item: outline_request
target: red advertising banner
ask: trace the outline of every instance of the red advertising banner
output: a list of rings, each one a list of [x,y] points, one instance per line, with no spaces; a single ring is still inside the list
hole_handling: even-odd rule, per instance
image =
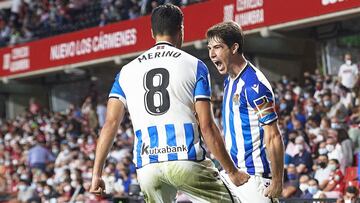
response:
[[[17,77],[17,75],[37,71],[50,70],[52,68],[104,58],[146,50],[154,44],[150,30],[150,17],[146,16],[134,20],[124,21],[107,25],[102,27],[97,27],[61,35],[40,40],[11,47],[0,49],[0,77]],[[185,7],[184,12],[185,42],[189,42],[204,39],[206,30],[213,24],[227,20],[234,20],[240,24],[244,30],[249,30],[289,22],[360,7],[360,0],[297,0],[293,1],[273,0],[210,0],[204,2]]]
[[[137,19],[110,24],[102,27],[97,27],[48,38],[7,48],[0,49],[0,77],[9,76],[14,76],[26,73],[45,70],[66,65],[79,63],[104,58],[146,50],[155,43],[151,36],[150,16],[146,16]],[[222,8],[218,6],[214,6],[218,1],[210,1],[183,8],[184,13],[185,41],[186,42],[204,38],[206,29],[212,25],[222,20]],[[214,14],[209,16],[208,11]],[[207,12],[198,12],[203,10]]]
[[[360,7],[360,0],[294,0],[290,1],[278,0],[227,0],[224,4],[224,20],[234,20],[242,26],[244,30],[249,30],[262,27],[280,24],[323,15]]]

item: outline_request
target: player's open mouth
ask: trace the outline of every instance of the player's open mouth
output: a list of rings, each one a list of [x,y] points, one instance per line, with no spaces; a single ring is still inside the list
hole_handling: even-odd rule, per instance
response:
[[[224,67],[223,68],[223,63],[220,61],[213,61],[213,62],[218,70],[219,71],[223,71]]]
[[[223,64],[219,61],[213,61],[213,62],[217,68],[218,67],[219,67]]]

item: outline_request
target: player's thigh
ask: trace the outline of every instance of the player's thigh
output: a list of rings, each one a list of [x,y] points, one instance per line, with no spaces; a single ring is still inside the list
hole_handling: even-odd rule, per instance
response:
[[[250,178],[248,182],[238,187],[233,184],[227,174],[223,171],[221,171],[221,177],[224,182],[228,187],[232,193],[236,195],[240,200],[243,203],[270,203],[272,202],[270,198],[264,196],[264,191],[266,187],[270,185],[270,179],[266,179],[259,176],[250,176]]]
[[[140,185],[142,191],[145,197],[145,201],[148,203],[166,203],[171,202],[175,199],[177,191],[175,187],[169,184],[163,179],[164,175],[162,172],[161,168],[163,168],[164,163],[156,163],[147,165],[142,168],[137,170],[138,181]]]
[[[169,169],[167,174],[170,181],[182,191],[187,194],[192,201],[197,202],[233,202],[232,197],[229,191],[221,180],[219,176],[218,170],[216,169],[211,161],[207,159],[201,162],[183,161],[178,161],[172,165]]]

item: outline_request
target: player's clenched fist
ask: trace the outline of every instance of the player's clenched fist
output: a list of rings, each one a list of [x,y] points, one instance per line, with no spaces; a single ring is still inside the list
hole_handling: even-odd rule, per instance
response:
[[[105,184],[103,180],[102,181],[101,177],[97,177],[93,176],[92,179],[92,181],[90,189],[90,193],[97,195],[103,195],[105,192]]]
[[[243,185],[244,184],[249,181],[250,175],[245,172],[238,170],[237,170],[233,172],[228,174],[230,179],[233,183],[234,185],[239,186]]]

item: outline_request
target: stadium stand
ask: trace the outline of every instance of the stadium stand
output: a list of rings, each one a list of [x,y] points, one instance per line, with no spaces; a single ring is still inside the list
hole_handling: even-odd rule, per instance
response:
[[[166,3],[172,3],[180,6],[184,6],[202,1],[203,0],[96,0],[92,1],[88,0],[23,0],[13,0],[11,8],[0,9],[0,47],[17,44],[60,34],[76,31],[87,28],[98,26],[103,26],[110,23],[125,20],[138,18],[140,16],[147,15],[157,6]]]
[[[0,195],[2,199],[19,199],[23,200],[36,199],[48,200],[55,197],[60,201],[68,201],[73,198],[79,201],[101,201],[98,198],[88,193],[97,135],[104,115],[101,109],[105,106],[89,95],[81,105],[70,105],[66,112],[58,113],[50,112],[33,103],[27,112],[13,120],[2,120],[0,134],[0,177],[6,180],[1,187]],[[353,143],[346,132],[358,127],[360,121],[359,117],[353,117],[359,107],[358,100],[345,105],[348,113],[345,120],[341,121],[337,120],[337,114],[328,118],[328,112],[337,106],[337,102],[345,102],[347,98],[339,87],[338,82],[332,79],[325,81],[323,75],[317,74],[308,77],[306,86],[301,86],[296,81],[286,80],[279,81],[274,83],[276,97],[278,101],[278,112],[281,116],[279,121],[286,145],[287,160],[284,193],[284,201],[300,199],[302,193],[310,193],[311,198],[329,198],[333,200],[342,196],[345,186],[358,186],[358,171],[351,158],[358,152],[351,152],[351,157],[347,157],[345,152],[346,142]],[[104,169],[104,178],[109,192],[117,198],[129,198],[129,192],[136,195],[136,177],[135,168],[131,161],[132,157],[131,152],[133,140],[133,135],[130,118],[126,117],[118,132],[116,141]],[[218,125],[221,127],[221,115],[220,110],[222,93],[216,84],[213,93],[214,111]],[[303,182],[299,182],[299,178],[304,174],[317,178],[318,185],[312,186],[310,180]],[[302,161],[302,156],[306,150],[310,155],[315,164],[311,165]],[[330,95],[340,95],[340,101],[334,96],[329,106],[326,102]],[[320,91],[317,98],[312,97],[316,91]],[[336,168],[333,159],[337,159],[339,163]],[[332,93],[325,87],[332,87]],[[323,85],[315,86],[315,81]],[[294,108],[296,111],[287,111]]]

